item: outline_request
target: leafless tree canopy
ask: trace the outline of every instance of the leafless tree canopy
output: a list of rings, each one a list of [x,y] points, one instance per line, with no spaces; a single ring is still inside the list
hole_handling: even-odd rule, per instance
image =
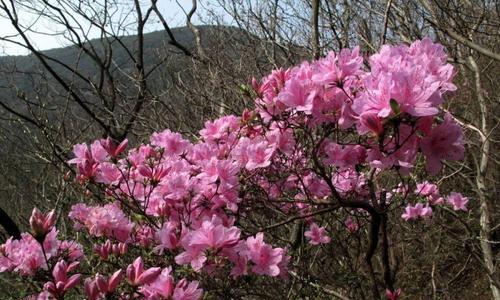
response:
[[[72,144],[107,135],[118,141],[127,138],[137,145],[153,132],[169,127],[192,138],[204,121],[225,114],[238,114],[253,101],[247,89],[252,77],[259,78],[274,68],[287,67],[306,59],[318,58],[330,51],[359,45],[367,57],[385,43],[407,43],[428,36],[445,45],[458,73],[456,81],[459,90],[447,103],[446,110],[453,111],[467,132],[467,158],[463,164],[447,164],[440,186],[445,191],[458,186],[471,196],[472,210],[464,220],[451,211],[445,211],[435,224],[387,224],[386,232],[392,249],[388,258],[391,278],[409,299],[500,299],[499,265],[500,249],[500,219],[497,197],[499,182],[499,102],[498,76],[500,72],[500,0],[387,0],[381,1],[335,0],[235,0],[193,1],[184,16],[185,26],[173,28],[157,0],[148,1],[92,0],[0,0],[0,16],[10,22],[13,34],[0,33],[0,40],[20,46],[29,51],[29,56],[0,56],[0,189],[0,219],[6,235],[17,235],[25,225],[32,206],[47,208],[56,206],[62,214],[81,195],[64,178],[71,170],[66,162],[70,158]],[[324,213],[331,230],[338,233],[330,245],[312,249],[302,240],[304,225],[293,220],[269,229],[269,234],[290,233],[289,247],[301,258],[291,262],[295,270],[288,281],[232,280],[221,282],[207,276],[204,286],[218,299],[326,299],[372,299],[370,282],[383,279],[384,257],[374,256],[375,274],[370,274],[364,259],[371,240],[367,230],[350,235],[340,230],[343,220]],[[40,52],[32,39],[33,34],[58,35],[69,46]],[[35,22],[53,24],[52,31],[39,32]],[[264,227],[273,224],[259,224],[263,219],[256,215],[255,222]],[[23,16],[36,16],[35,21]],[[195,15],[202,21],[195,24]],[[7,292],[6,297],[17,297]]]

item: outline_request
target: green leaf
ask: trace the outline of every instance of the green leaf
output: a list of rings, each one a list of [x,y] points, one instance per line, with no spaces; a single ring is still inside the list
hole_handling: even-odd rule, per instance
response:
[[[389,104],[391,105],[391,108],[392,112],[396,115],[400,115],[398,114],[402,111],[401,110],[399,106],[399,103],[394,99],[391,98],[391,100],[389,100]]]
[[[399,104],[396,100],[391,98],[390,101],[390,106],[392,111],[395,115],[399,115],[400,113],[400,108]]]

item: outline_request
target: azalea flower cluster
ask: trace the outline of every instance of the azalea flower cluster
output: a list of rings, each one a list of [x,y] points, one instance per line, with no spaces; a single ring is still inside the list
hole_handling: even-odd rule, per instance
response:
[[[442,160],[459,160],[465,155],[461,129],[450,114],[441,114],[439,107],[447,93],[457,88],[451,82],[454,72],[441,45],[434,44],[429,38],[409,45],[386,46],[369,58],[366,68],[358,48],[342,50],[339,54],[331,52],[324,58],[287,69],[276,70],[260,81],[252,80],[255,108],[237,116],[231,115],[207,122],[194,143],[169,129],[151,135],[149,142],[127,151],[128,140],[116,144],[110,138],[73,146],[74,158],[68,162],[76,166],[78,183],[100,201],[74,204],[69,214],[75,230],[84,232],[94,244],[92,253],[100,260],[125,263],[131,257],[136,257],[124,274],[121,269],[110,275],[96,273],[82,281],[88,299],[103,299],[113,294],[124,298],[167,299],[201,299],[200,283],[184,277],[188,268],[195,274],[237,277],[251,275],[287,277],[290,258],[286,244],[274,246],[264,241],[269,238],[265,231],[279,226],[256,226],[244,219],[251,218],[256,204],[305,221],[308,227],[304,234],[311,247],[331,243],[328,219],[320,219],[322,212],[348,212],[344,224],[347,231],[355,235],[361,225],[351,217],[359,213],[372,216],[402,204],[407,206],[402,216],[404,220],[430,218],[433,208],[444,203],[436,185],[429,182],[417,183],[408,176],[422,160],[429,175],[437,175],[442,167]],[[55,228],[40,238],[25,233],[20,241],[10,239],[0,250],[0,271],[17,271],[24,275],[32,275],[39,269],[48,269],[51,257],[61,258],[53,269],[53,277],[44,287],[44,294],[59,299],[80,280],[80,276],[66,276],[81,267],[75,261],[82,256],[80,247],[69,247],[66,242],[54,243]],[[452,192],[445,201],[456,210],[466,210],[467,198]],[[393,186],[381,186],[378,181],[389,176],[408,179],[395,181]],[[74,254],[62,257],[55,254],[61,247]],[[47,232],[43,221],[36,226]],[[145,269],[146,257],[152,267]]]

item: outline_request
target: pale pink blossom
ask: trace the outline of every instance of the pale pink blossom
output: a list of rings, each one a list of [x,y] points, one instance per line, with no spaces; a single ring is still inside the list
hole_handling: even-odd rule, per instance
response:
[[[467,197],[462,196],[460,193],[453,192],[447,197],[446,202],[453,206],[454,211],[459,210],[466,211],[468,210],[466,206],[469,201]]]
[[[309,239],[309,243],[313,245],[325,244],[330,243],[331,239],[327,234],[325,227],[320,227],[315,223],[311,223],[309,226],[309,230],[304,233],[304,236],[308,238]]]
[[[193,281],[189,283],[186,279],[181,279],[176,285],[173,294],[172,299],[175,300],[197,300],[202,298],[203,294],[203,290],[199,288],[198,289],[199,284],[197,281]]]
[[[282,248],[272,248],[271,246],[264,243],[264,233],[259,233],[254,237],[249,237],[246,242],[246,248],[248,248],[244,252],[247,256],[254,264],[252,271],[257,274],[262,275],[277,276],[280,274],[280,270],[279,266],[278,266],[283,259],[284,251]]]
[[[464,156],[464,145],[462,131],[459,125],[450,114],[446,114],[445,117],[444,122],[433,128],[431,133],[423,138],[420,146],[426,158],[426,170],[432,175],[436,175],[441,170],[442,160],[461,160]]]
[[[431,207],[427,205],[425,207],[422,203],[418,203],[414,206],[408,205],[405,209],[405,213],[402,214],[402,218],[406,221],[419,218],[428,218],[432,216],[432,209]]]

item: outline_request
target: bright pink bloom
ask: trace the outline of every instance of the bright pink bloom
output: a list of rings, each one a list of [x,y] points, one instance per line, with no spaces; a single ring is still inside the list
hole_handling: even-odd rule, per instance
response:
[[[282,248],[273,248],[269,245],[265,244],[263,240],[264,238],[264,233],[259,233],[254,237],[249,237],[246,242],[247,250],[244,252],[248,257],[255,265],[253,266],[252,271],[257,274],[262,275],[276,276],[280,275],[280,270],[279,266],[278,266],[283,259],[284,251]]]
[[[0,249],[0,272],[9,271],[19,272],[22,275],[34,275],[39,268],[48,269],[42,249],[42,245],[43,245],[47,259],[49,259],[56,255],[58,251],[58,241],[56,237],[57,233],[57,229],[53,228],[45,237],[42,243],[36,240],[31,234],[23,233],[21,235],[21,239],[16,240],[11,237],[7,241]]]
[[[141,257],[137,257],[132,264],[128,266],[126,272],[127,278],[130,284],[134,286],[138,286],[152,283],[159,276],[161,272],[161,268],[157,267],[151,268],[144,270],[144,265]]]
[[[65,240],[63,241],[58,241],[58,245],[57,256],[60,257],[69,262],[77,261],[81,260],[84,256],[83,249],[82,245],[74,241],[69,241]]]
[[[285,87],[277,98],[289,108],[301,112],[310,113],[313,107],[313,102],[315,94],[310,90],[311,88],[302,80],[298,78],[294,77],[286,83]]]
[[[94,171],[93,174],[96,182],[101,183],[103,183],[109,185],[114,185],[118,184],[120,179],[121,179],[122,174],[115,164],[110,163],[106,162],[102,162],[104,163],[100,163]]]
[[[319,60],[312,65],[315,70],[315,75],[312,76],[312,80],[316,83],[328,86],[336,86],[341,85],[346,77],[356,75],[363,63],[363,59],[360,55],[358,46],[353,49],[342,49],[339,55],[334,52],[329,52],[325,58]]]
[[[446,201],[451,205],[452,205],[454,210],[461,210],[466,211],[468,210],[466,206],[468,202],[469,201],[467,197],[463,197],[460,193],[453,192],[447,197]]]
[[[61,298],[68,290],[77,285],[81,277],[81,274],[75,274],[69,277],[68,278],[68,273],[72,272],[78,267],[79,263],[72,263],[69,265],[64,261],[59,261],[54,267],[52,273],[53,277],[53,281],[45,283],[44,288],[46,290],[56,298]]]
[[[464,154],[464,145],[462,131],[459,125],[450,114],[446,114],[445,117],[444,122],[433,128],[431,134],[423,138],[420,146],[426,157],[426,170],[432,175],[436,175],[441,169],[441,160],[459,160],[463,158]]]
[[[165,222],[160,230],[157,231],[155,236],[159,243],[155,248],[155,249],[159,254],[163,253],[165,249],[172,250],[177,248],[179,240],[177,236],[178,225],[172,222]]]
[[[315,223],[311,223],[309,227],[309,230],[304,233],[305,238],[306,237],[310,239],[309,243],[313,245],[326,244],[330,242],[331,238],[327,235],[325,227],[320,227]]]
[[[245,166],[249,171],[259,168],[263,168],[269,166],[271,163],[271,158],[274,152],[267,142],[262,141],[255,143],[251,143],[246,150],[246,154],[248,158],[248,161]]]
[[[143,285],[140,290],[143,295],[148,299],[169,299],[173,295],[174,287],[174,279],[171,274],[172,268],[168,267],[163,269],[159,276],[154,281],[147,285]]]
[[[205,141],[213,142],[214,141],[228,141],[229,136],[234,138],[235,131],[236,133],[240,126],[239,122],[240,122],[238,117],[230,115],[231,116],[225,116],[220,118],[213,121],[205,121],[205,128],[200,131],[201,138],[202,136]]]
[[[91,278],[86,278],[84,282],[84,292],[86,296],[89,300],[96,300],[100,298],[101,296],[99,289],[95,280]]]
[[[186,151],[190,144],[187,140],[183,139],[179,133],[174,133],[167,129],[160,133],[154,133],[151,137],[151,145],[160,147],[164,149],[164,154],[168,156],[177,156],[182,154]]]
[[[176,263],[181,264],[185,264],[190,263],[194,270],[199,271],[207,262],[206,250],[211,250],[215,253],[224,254],[223,250],[228,251],[239,243],[240,231],[236,226],[229,227],[225,227],[217,217],[213,216],[212,220],[203,221],[201,227],[195,230],[189,232],[182,238],[181,242],[182,246],[186,251],[176,256]]]
[[[325,153],[328,157],[323,161],[327,164],[331,164],[341,168],[348,167],[354,167],[359,164],[364,162],[366,158],[366,149],[359,145],[350,145],[342,146],[333,142],[329,143],[325,146]]]
[[[378,136],[384,131],[384,127],[382,123],[381,118],[374,113],[362,113],[359,117],[358,133],[363,134],[367,132],[370,132],[375,135]]]

